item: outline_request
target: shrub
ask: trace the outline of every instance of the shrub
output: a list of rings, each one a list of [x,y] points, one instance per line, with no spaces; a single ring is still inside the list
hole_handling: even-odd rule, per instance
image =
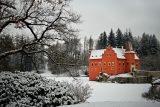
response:
[[[77,95],[71,90],[70,89],[71,87],[69,86],[68,88],[67,84],[59,82],[55,82],[57,81],[47,79],[35,73],[27,72],[19,72],[15,73],[7,72],[1,72],[0,75],[0,107],[7,106],[46,106],[44,107],[53,106],[66,105],[75,104],[81,101],[77,100]]]
[[[109,80],[108,79],[110,76],[106,73],[104,73],[100,72],[99,76],[96,77],[96,80],[100,82],[103,81],[105,82]]]
[[[142,94],[142,97],[147,98],[145,99],[150,100],[159,101],[160,103],[160,85],[154,85],[150,87],[149,91]]]
[[[91,95],[92,91],[91,87],[87,84],[86,84],[79,80],[74,80],[71,84],[67,83],[69,87],[69,89],[73,92],[76,97],[79,103],[80,102],[85,102]]]

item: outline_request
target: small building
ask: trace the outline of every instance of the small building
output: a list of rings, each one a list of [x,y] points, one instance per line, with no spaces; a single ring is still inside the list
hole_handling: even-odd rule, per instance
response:
[[[125,73],[126,73],[141,69],[140,68],[140,65],[139,58],[136,53],[136,52],[132,50],[132,48],[125,49],[121,48],[113,48],[110,46],[109,46],[105,48],[107,49],[93,50],[90,51],[89,64],[89,79],[92,80],[96,80],[96,78],[100,73],[101,72],[106,73],[110,75],[115,75]]]

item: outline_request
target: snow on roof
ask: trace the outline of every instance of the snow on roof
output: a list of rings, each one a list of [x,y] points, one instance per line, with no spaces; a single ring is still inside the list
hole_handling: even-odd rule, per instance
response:
[[[92,50],[91,52],[90,59],[101,59],[102,57],[102,55],[106,49],[102,49],[98,50]],[[125,52],[126,54],[125,49],[119,48],[113,48],[113,51],[117,54],[117,58],[120,59],[126,59],[125,56]],[[135,59],[139,59],[137,55],[135,54]],[[131,53],[136,53],[134,51],[130,51]],[[127,51],[127,53],[128,53],[128,52]]]
[[[125,59],[124,54],[125,50],[121,48],[113,48],[114,52],[117,54],[117,58],[121,59]]]
[[[101,59],[102,57],[103,52],[104,54],[105,49],[101,49],[99,50],[92,50],[91,52],[90,59]]]
[[[135,53],[135,59],[137,59],[138,61],[139,58]]]

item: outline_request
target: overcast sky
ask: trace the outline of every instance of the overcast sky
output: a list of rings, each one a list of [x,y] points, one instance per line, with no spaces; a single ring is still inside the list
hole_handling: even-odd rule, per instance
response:
[[[134,36],[141,36],[143,32],[149,33],[152,34],[156,34],[157,37],[160,41],[160,0],[73,0],[71,3],[72,8],[78,13],[81,14],[82,18],[81,17],[82,22],[78,27],[80,30],[80,34],[82,39],[84,36],[91,36],[96,39],[97,37],[98,39],[99,34],[106,30],[107,35],[110,31],[112,27],[115,32],[119,27],[123,32],[130,28]]]

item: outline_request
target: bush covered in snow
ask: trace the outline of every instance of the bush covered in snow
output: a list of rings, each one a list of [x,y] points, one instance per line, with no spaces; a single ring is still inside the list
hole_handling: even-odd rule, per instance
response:
[[[67,83],[68,85],[66,86],[69,86],[70,90],[73,92],[76,97],[79,103],[80,102],[84,102],[91,96],[92,90],[90,86],[88,85],[90,84],[83,83],[83,82],[79,80],[75,80],[71,83],[73,84]]]
[[[153,100],[158,101],[160,102],[160,85],[154,85],[150,87],[149,91],[142,94],[143,97],[149,100]]]
[[[43,77],[35,73],[27,72],[19,72],[15,73],[7,72],[1,72],[0,75],[0,107],[7,106],[46,106],[51,106],[68,105],[78,103],[77,97],[75,96],[73,91],[67,86],[69,84],[53,81],[55,80],[50,80]]]
[[[104,73],[100,72],[99,76],[96,77],[96,80],[100,82],[103,81],[105,81],[106,82],[110,76],[106,73]]]

